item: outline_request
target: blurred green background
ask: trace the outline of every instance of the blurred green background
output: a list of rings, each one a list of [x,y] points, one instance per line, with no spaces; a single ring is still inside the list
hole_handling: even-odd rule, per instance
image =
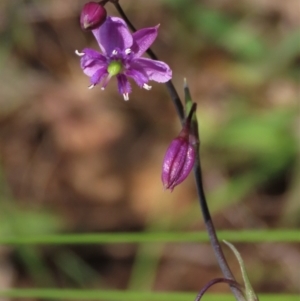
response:
[[[180,123],[164,86],[154,83],[151,93],[134,86],[129,102],[124,102],[116,88],[116,80],[112,79],[105,91],[97,87],[88,91],[89,80],[82,72],[75,51],[87,47],[99,49],[91,33],[80,30],[78,15],[85,1],[63,0],[1,0],[0,9],[0,237],[31,237],[35,235],[70,233],[197,231],[204,230],[192,176],[171,193],[163,190],[160,177],[162,159],[167,146],[180,130]],[[119,0],[137,29],[160,24],[159,35],[152,48],[173,70],[173,81],[182,97],[183,77],[187,78],[194,101],[198,103],[198,114],[200,122],[201,150],[205,190],[217,229],[244,230],[300,229],[300,176],[299,146],[300,128],[299,111],[300,89],[300,0],[277,1],[271,0],[198,0]],[[210,246],[206,243],[163,243],[56,246],[0,246],[0,289],[19,287],[92,288],[196,292],[208,281],[221,275]],[[255,291],[262,293],[299,293],[300,247],[298,243],[235,243],[244,258]],[[241,280],[239,268],[232,254],[225,250],[236,277]],[[230,292],[224,285],[214,287],[211,291]],[[106,6],[110,15],[118,15],[112,4]]]

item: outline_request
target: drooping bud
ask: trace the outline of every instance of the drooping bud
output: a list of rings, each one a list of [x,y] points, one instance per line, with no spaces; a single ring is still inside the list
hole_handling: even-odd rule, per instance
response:
[[[166,153],[163,161],[162,176],[162,181],[165,189],[169,189],[172,191],[175,187],[186,179],[194,165],[196,155],[194,143],[191,140],[187,127],[184,127],[178,137],[173,140],[170,145]]]
[[[197,148],[198,138],[194,134],[191,126],[191,122],[196,110],[196,104],[194,103],[191,108],[187,117],[186,117],[184,125],[178,137],[173,140],[168,148],[163,161],[162,176],[161,176],[164,187],[172,191],[175,187],[186,179],[194,165],[195,161]]]
[[[84,5],[84,6],[81,12],[80,18],[80,22],[82,29],[87,30],[92,30],[100,26],[105,22],[107,14],[106,10],[102,4],[95,2],[89,2]]]

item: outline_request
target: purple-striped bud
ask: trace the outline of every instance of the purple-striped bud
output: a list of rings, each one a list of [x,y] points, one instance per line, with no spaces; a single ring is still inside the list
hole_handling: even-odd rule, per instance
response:
[[[188,127],[186,125],[182,130],[178,137],[173,140],[168,148],[163,161],[162,176],[162,181],[165,189],[169,189],[172,191],[175,187],[186,179],[194,165],[196,155],[195,144],[196,138],[190,135]]]
[[[80,18],[80,22],[82,29],[87,30],[92,30],[100,26],[105,22],[107,14],[106,9],[100,4],[96,2],[89,2],[84,5],[84,6],[81,12]]]

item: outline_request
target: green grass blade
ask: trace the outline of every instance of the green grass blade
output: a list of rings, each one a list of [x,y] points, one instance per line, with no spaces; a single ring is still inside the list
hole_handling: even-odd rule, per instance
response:
[[[20,236],[0,237],[0,245],[33,245],[46,244],[50,245],[85,244],[97,244],[120,243],[157,243],[161,242],[168,243],[206,242],[208,242],[208,237],[206,231],[201,231],[197,232],[157,232],[121,233],[110,233],[88,234],[68,234],[54,235],[32,236]],[[255,243],[264,242],[300,242],[300,234],[298,230],[252,230],[230,231],[225,230],[223,231],[218,231],[219,239],[226,240],[233,242]]]
[[[13,289],[15,290],[0,291],[0,297],[21,298],[39,298],[48,300],[51,299],[67,300],[71,299],[76,300],[96,300],[117,301],[141,301],[139,300],[148,301],[191,301],[195,299],[197,293],[157,292],[144,292],[122,291],[89,290],[45,289]],[[274,295],[268,294],[260,294],[260,301],[299,301],[299,295],[292,295],[278,294]],[[218,300],[227,301],[233,301],[234,297],[229,294],[207,294],[203,297],[203,301],[214,301]]]

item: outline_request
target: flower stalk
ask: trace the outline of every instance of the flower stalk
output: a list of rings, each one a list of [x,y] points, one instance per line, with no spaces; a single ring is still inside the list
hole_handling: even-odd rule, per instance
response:
[[[221,283],[225,283],[230,285],[234,287],[240,291],[243,295],[243,289],[241,285],[235,281],[230,279],[222,278],[216,278],[210,281],[201,289],[196,298],[195,301],[200,301],[201,299],[209,288],[216,284]]]
[[[202,177],[201,166],[199,152],[199,145],[196,151],[196,156],[194,168],[194,174],[197,190],[199,202],[204,221],[210,240],[213,249],[218,263],[221,270],[225,278],[228,279],[231,290],[237,301],[245,301],[244,297],[240,290],[232,283],[236,282],[234,277],[226,260],[220,243],[217,236],[216,232],[210,213],[207,203],[204,191]],[[173,84],[171,80],[170,80],[165,83],[171,98],[181,122],[184,126],[185,115],[183,106],[179,96],[176,89]],[[132,23],[130,21],[120,5],[118,0],[110,0],[115,6],[117,10],[132,31],[135,32],[136,30]],[[149,48],[146,52],[152,59],[156,60],[158,59],[154,52]],[[185,91],[190,92],[186,84]],[[199,131],[198,130],[194,128],[195,131]]]

